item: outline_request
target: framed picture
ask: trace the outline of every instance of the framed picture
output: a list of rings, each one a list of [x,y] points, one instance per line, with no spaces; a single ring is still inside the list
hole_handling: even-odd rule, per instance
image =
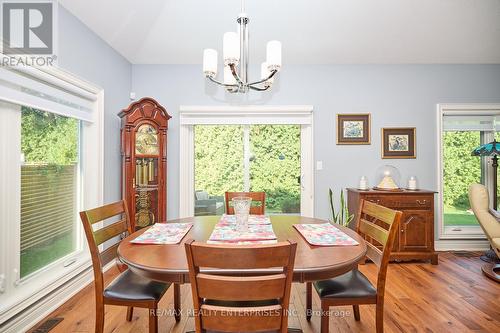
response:
[[[337,145],[355,145],[370,144],[370,114],[337,114]]]
[[[416,128],[382,128],[382,159],[406,159],[416,158]]]

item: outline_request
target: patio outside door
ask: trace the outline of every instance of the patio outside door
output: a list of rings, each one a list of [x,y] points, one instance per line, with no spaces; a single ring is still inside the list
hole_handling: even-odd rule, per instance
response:
[[[224,193],[228,191],[250,191],[255,192],[262,191],[266,193],[266,214],[300,214],[301,199],[301,125],[194,125],[194,161],[195,193],[194,216],[219,215],[225,212]]]
[[[224,195],[225,191],[266,191],[266,214],[295,214],[308,217],[314,217],[313,132],[313,107],[308,105],[286,106],[249,106],[180,106],[180,179],[179,217],[223,214],[225,210]]]

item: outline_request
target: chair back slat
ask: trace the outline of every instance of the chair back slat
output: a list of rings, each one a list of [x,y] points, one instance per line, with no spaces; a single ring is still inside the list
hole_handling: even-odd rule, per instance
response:
[[[365,199],[363,207],[363,213],[367,215],[375,218],[380,221],[390,225],[394,222],[395,216],[397,213],[397,211],[391,209],[374,203],[366,200]]]
[[[89,223],[92,224],[99,222],[120,214],[124,213],[123,201],[119,201],[114,203],[108,204],[104,206],[89,210],[84,212],[87,217]]]
[[[383,255],[382,251],[374,245],[372,243],[366,242],[367,247],[367,251],[366,256],[367,257],[379,267],[380,267],[382,259],[382,255]]]
[[[126,219],[123,219],[119,221],[106,227],[100,229],[94,232],[94,237],[96,245],[99,245],[106,241],[115,237],[127,231],[128,231],[127,223]]]
[[[117,257],[117,250],[120,243],[119,242],[110,246],[102,252],[99,255],[99,256],[102,268]]]
[[[249,269],[262,268],[283,267],[288,264],[290,253],[290,249],[282,244],[281,246],[276,246],[275,244],[254,246],[253,245],[243,246],[233,246],[229,251],[227,246],[221,245],[212,245],[204,243],[199,243],[192,248],[193,254],[194,265],[198,267],[226,269]]]
[[[201,273],[197,275],[198,294],[200,298],[215,300],[236,301],[253,301],[273,299],[279,299],[283,297],[286,284],[286,274],[279,274],[264,276],[245,277],[229,276],[219,276]]]
[[[248,197],[252,198],[252,204],[250,208],[250,214],[261,215],[265,215],[265,199],[266,197],[265,192],[225,192],[226,214],[234,215],[234,208],[231,200],[236,197]],[[259,205],[255,205],[256,202]]]
[[[251,332],[274,331],[287,332],[289,299],[297,244],[291,241],[265,245],[215,245],[195,242],[189,239],[185,244],[187,258],[195,312],[196,333],[205,330],[225,332]],[[236,301],[271,301],[271,305],[261,306],[251,306],[234,303]],[[222,302],[225,306],[213,305],[210,301]],[[241,270],[248,270],[248,275]]]
[[[362,218],[359,221],[359,231],[365,235],[377,241],[380,245],[385,246],[386,243],[388,238],[389,232],[389,231],[385,229],[380,226],[373,223]]]
[[[282,307],[278,305],[264,307],[232,308],[206,305],[202,305],[201,309],[201,313],[203,324],[203,329],[208,331],[225,332],[264,332],[268,331],[277,332],[275,331],[286,332],[281,329],[282,322],[281,319]]]

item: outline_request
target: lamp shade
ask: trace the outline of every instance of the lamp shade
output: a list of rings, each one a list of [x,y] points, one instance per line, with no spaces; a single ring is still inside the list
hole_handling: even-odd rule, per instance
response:
[[[235,85],[237,84],[236,80],[231,71],[230,67],[227,65],[225,66],[224,67],[224,84],[230,84]]]
[[[215,77],[217,73],[217,51],[213,49],[205,49],[203,55],[203,72],[206,77]]]
[[[281,47],[281,42],[274,40],[273,41],[269,41],[267,44],[267,60],[268,66],[270,70],[278,70],[280,69],[282,64]]]
[[[261,66],[261,79],[264,79],[268,78],[271,73],[271,72],[269,69],[268,64],[267,62],[263,62]],[[267,87],[271,86],[274,81],[274,78],[270,78],[264,82],[264,85]]]
[[[238,64],[240,57],[240,51],[239,38],[236,32],[225,32],[223,38],[223,51],[224,63],[225,65],[230,64]]]
[[[500,143],[495,140],[494,141],[486,144],[484,144],[478,147],[473,150],[471,155],[474,156],[500,156]]]

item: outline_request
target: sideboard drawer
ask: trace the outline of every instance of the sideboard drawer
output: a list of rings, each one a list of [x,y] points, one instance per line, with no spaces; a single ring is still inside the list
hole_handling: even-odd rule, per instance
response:
[[[385,196],[366,196],[365,200],[372,202],[385,207],[396,209],[404,209],[408,208],[415,209],[422,209],[427,210],[431,208],[433,203],[432,201],[432,197],[428,196],[415,196],[417,195],[405,196],[406,197],[400,196],[396,197],[391,195]]]
[[[385,207],[392,208],[398,208],[397,201],[396,201],[392,199],[388,196],[366,196],[364,199],[366,200]]]
[[[411,195],[413,196],[400,197],[398,200],[397,207],[402,208],[408,208],[425,209],[429,209],[432,207],[433,201],[433,197],[427,196],[415,196]]]

